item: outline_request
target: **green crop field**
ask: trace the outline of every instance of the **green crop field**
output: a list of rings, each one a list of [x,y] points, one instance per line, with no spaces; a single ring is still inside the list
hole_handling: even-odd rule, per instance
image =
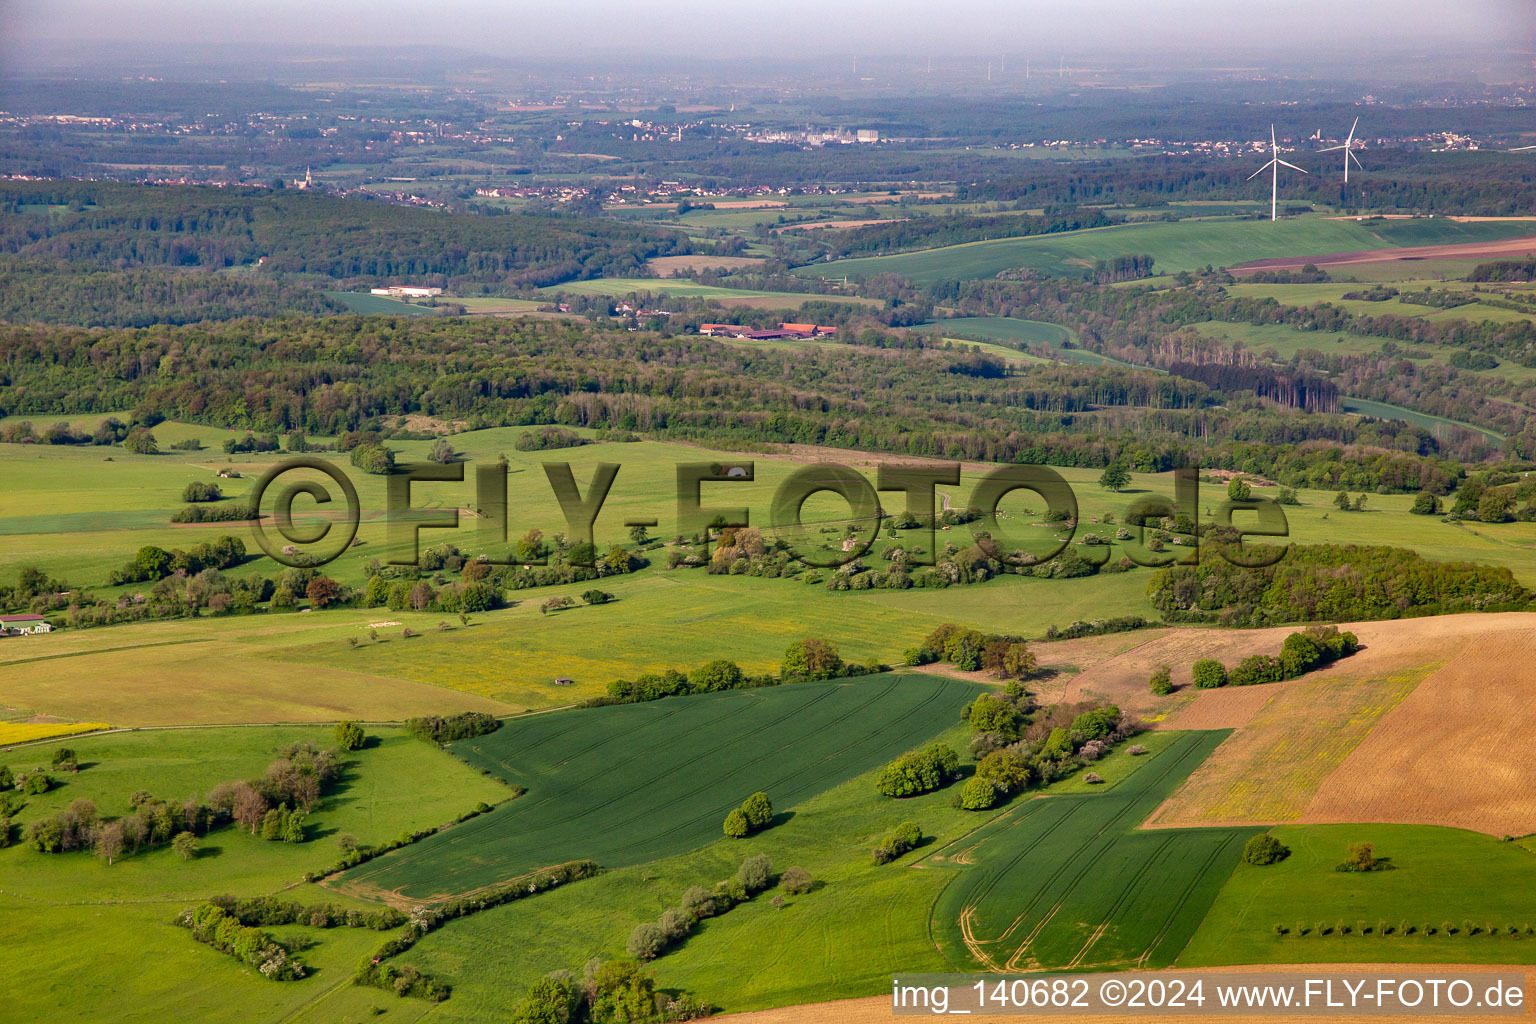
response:
[[[634,924],[654,918],[692,884],[708,885],[729,875],[745,854],[763,852],[779,871],[790,865],[804,866],[820,884],[812,894],[790,898],[781,910],[760,898],[702,924],[686,942],[653,963],[660,984],[705,994],[729,1012],[882,993],[895,972],[954,970],[930,938],[930,911],[943,890],[963,877],[942,861],[919,859],[970,833],[989,817],[951,807],[953,788],[896,801],[875,793],[875,773],[866,773],[795,806],[789,820],[745,841],[718,840],[693,853],[621,869],[534,900],[457,921],[423,941],[403,961],[454,979],[455,996],[438,1011],[448,1020],[469,1022],[504,1017],[517,992],[550,970],[579,966],[590,955],[619,955]],[[1136,759],[1117,751],[1095,766],[1107,784],[1089,787],[1077,776],[1052,785],[1043,793],[1103,792],[1142,767],[1153,767],[1168,744],[1182,741],[1183,733],[1153,733],[1138,737],[1154,754]],[[930,837],[918,852],[889,865],[874,865],[869,851],[887,831],[903,820],[913,820]],[[941,737],[955,746],[964,745],[964,729],[951,729]]]
[[[1019,266],[1057,275],[1078,275],[1098,260],[1130,254],[1152,254],[1157,272],[1169,273],[1209,266],[1230,266],[1265,258],[1315,255],[1398,246],[1501,239],[1529,233],[1530,224],[1382,221],[1361,223],[1304,216],[1275,223],[1264,221],[1195,221],[1127,224],[1078,232],[986,241],[881,257],[839,260],[795,269],[801,276],[862,278],[877,273],[895,273],[926,285],[940,280],[985,278]]]
[[[685,852],[717,838],[725,815],[752,792],[762,790],[786,808],[897,756],[939,732],[977,692],[973,685],[926,675],[885,676],[869,679],[718,693],[631,705],[548,714],[511,722],[493,734],[452,745],[470,764],[528,788],[528,794],[510,806],[346,873],[340,885],[356,893],[390,892],[416,900],[478,889],[548,864],[586,858],[616,868]]]
[[[1186,733],[1159,751],[1142,756],[1149,762],[1103,793],[1061,795],[1026,801],[941,852],[959,866],[959,876],[944,891],[934,908],[936,939],[956,968],[970,970],[1088,969],[1166,966],[1171,963],[1196,929],[1253,828],[1132,832],[1228,734],[1224,732]]]
[[[1536,858],[1521,845],[1458,829],[1409,825],[1362,824],[1358,825],[1286,825],[1272,831],[1293,852],[1284,861],[1268,866],[1239,865],[1217,895],[1206,921],[1178,961],[1179,967],[1272,962],[1301,963],[1531,963],[1532,927],[1536,927]],[[1370,841],[1378,857],[1387,858],[1390,870],[1362,873],[1337,872],[1334,867],[1345,859],[1348,844]]]

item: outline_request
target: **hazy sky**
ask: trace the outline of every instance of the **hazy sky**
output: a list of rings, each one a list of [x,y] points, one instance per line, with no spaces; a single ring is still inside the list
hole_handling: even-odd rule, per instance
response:
[[[1531,0],[926,0],[668,0],[643,4],[626,0],[543,0],[537,3],[457,0],[429,3],[406,0],[0,0],[0,29],[8,48],[24,47],[27,39],[153,42],[452,45],[508,56],[558,56],[562,50],[586,55],[644,51],[723,57],[791,53],[1093,53],[1097,48],[1218,57],[1223,51],[1296,50],[1312,45],[1332,51],[1353,41],[1368,51],[1402,44],[1475,43],[1536,49],[1536,3]]]

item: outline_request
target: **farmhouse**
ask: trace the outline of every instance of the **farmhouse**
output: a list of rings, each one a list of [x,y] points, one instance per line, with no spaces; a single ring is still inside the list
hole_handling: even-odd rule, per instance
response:
[[[51,632],[51,626],[42,615],[34,614],[0,615],[0,636],[14,636],[46,633]]]
[[[371,294],[400,298],[424,298],[442,294],[443,289],[439,287],[409,286],[387,286],[389,287],[371,289]]]
[[[833,334],[837,331],[837,327],[823,326],[807,323],[781,323],[777,330],[757,330],[743,325],[704,323],[699,326],[699,334],[707,336],[754,340],[776,340],[788,338],[805,339]]]

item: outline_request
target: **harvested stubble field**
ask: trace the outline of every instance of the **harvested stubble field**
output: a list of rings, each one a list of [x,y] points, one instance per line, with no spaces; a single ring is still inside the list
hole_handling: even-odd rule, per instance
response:
[[[1536,764],[1518,752],[1527,747],[1536,719],[1536,616],[1495,616],[1500,622],[1460,637],[1446,646],[1447,663],[1417,686],[1325,780],[1300,820],[1311,823],[1390,822],[1447,825],[1498,835],[1525,835],[1536,831]]]
[[[1296,680],[1261,687],[1274,693],[1148,822],[1153,827],[1306,821],[1315,796],[1389,713],[1448,661],[1487,646],[1480,641],[1491,632],[1522,636],[1536,619],[1526,612],[1489,615],[1471,614],[1343,625],[1357,634],[1365,647],[1353,657]],[[1443,775],[1439,787],[1445,817],[1419,807],[1420,789],[1390,782],[1391,767],[1365,768],[1372,755],[1365,751],[1350,770],[1333,781],[1330,794],[1355,786],[1383,794],[1369,799],[1377,821],[1457,823],[1452,805],[1466,800],[1503,806],[1510,801],[1498,780],[1506,777],[1507,744],[1467,741],[1468,735],[1498,734],[1504,721],[1483,694],[1453,712],[1430,691],[1384,742],[1433,720],[1438,729],[1414,735],[1423,755],[1404,753],[1407,763],[1420,763],[1419,773],[1444,770],[1425,761],[1429,748],[1439,747],[1438,727],[1447,714],[1464,716],[1463,732],[1447,732],[1442,753],[1461,747],[1456,762],[1467,770]],[[1491,660],[1468,676],[1448,675],[1445,683],[1454,699],[1458,678],[1485,678],[1487,686],[1506,685]],[[1333,795],[1319,809],[1319,813],[1344,813],[1346,797]],[[1508,727],[1518,732],[1529,718],[1512,711],[1519,721]],[[1383,745],[1372,744],[1379,762]]]
[[[764,790],[778,807],[790,807],[913,748],[949,726],[978,689],[966,683],[924,676],[885,675],[839,682],[729,691],[636,704],[537,715],[511,722],[496,732],[452,745],[470,764],[529,791],[509,805],[346,873],[338,885],[361,895],[420,902],[472,890],[551,864],[587,857],[609,868],[637,864],[693,850],[719,837],[724,816],[754,791]]]

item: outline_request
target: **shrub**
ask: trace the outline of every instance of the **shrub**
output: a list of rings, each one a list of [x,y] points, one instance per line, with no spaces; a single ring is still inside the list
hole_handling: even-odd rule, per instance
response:
[[[667,935],[659,924],[652,922],[645,922],[636,926],[630,934],[626,948],[630,956],[638,960],[645,961],[653,959],[661,953],[667,944]]]
[[[959,756],[953,749],[942,743],[935,743],[918,751],[910,752],[885,766],[877,780],[877,790],[884,795],[892,797],[906,797],[932,791],[942,787],[957,777],[959,770]]]
[[[992,781],[977,774],[966,781],[961,788],[959,796],[959,805],[963,810],[986,810],[995,806],[1002,794]]]
[[[739,867],[734,877],[745,889],[749,896],[768,888],[772,878],[772,866],[770,858],[763,854],[756,854],[745,859]]]
[[[844,663],[835,647],[826,641],[818,638],[807,638],[791,644],[786,650],[781,670],[782,676],[787,679],[801,679],[818,680],[836,678],[843,674]]]
[[[797,895],[810,892],[814,885],[814,881],[810,873],[801,866],[791,866],[784,871],[779,882],[781,888],[788,894]]]
[[[1418,493],[1409,511],[1413,515],[1432,515],[1439,514],[1441,510],[1441,501],[1435,494],[1426,491]]]
[[[1368,842],[1351,843],[1347,849],[1347,859],[1342,863],[1336,866],[1336,870],[1343,872],[1369,872],[1383,869],[1387,866],[1383,860],[1375,856],[1373,844]]]
[[[1216,688],[1227,684],[1227,674],[1224,666],[1219,662],[1213,659],[1202,659],[1195,662],[1192,668],[1192,676],[1194,684],[1197,688]]]
[[[465,712],[447,716],[433,716],[405,719],[406,730],[418,738],[431,742],[442,743],[488,734],[501,727],[501,721],[488,713],[478,712]]]
[[[1286,677],[1281,661],[1268,655],[1256,654],[1245,658],[1231,673],[1229,679],[1230,684],[1236,686],[1257,685],[1280,681]]]
[[[361,726],[349,721],[344,721],[336,724],[334,731],[335,739],[339,748],[346,751],[354,751],[359,749],[363,746],[366,737]]]
[[[1262,866],[1276,863],[1289,855],[1290,850],[1271,834],[1265,833],[1251,838],[1245,845],[1242,858],[1245,863]]]
[[[1173,690],[1170,666],[1165,664],[1159,666],[1152,674],[1148,681],[1149,690],[1153,695],[1164,696],[1170,694]]]
[[[921,829],[916,823],[908,821],[900,824],[883,838],[880,844],[874,851],[875,862],[879,864],[888,863],[917,847],[922,839]]]
[[[27,795],[40,795],[49,791],[53,784],[53,779],[47,773],[37,772],[26,777],[25,781],[21,787],[21,792]]]
[[[75,767],[79,761],[74,749],[67,747],[59,747],[53,751],[50,761],[51,767],[55,769],[68,770]]]
[[[1084,782],[1091,785],[1101,784],[1105,781],[1101,776],[1094,772],[1088,772],[1083,777]]]
[[[195,481],[187,484],[181,495],[183,501],[189,503],[220,501],[224,497],[218,485],[200,481]]]

